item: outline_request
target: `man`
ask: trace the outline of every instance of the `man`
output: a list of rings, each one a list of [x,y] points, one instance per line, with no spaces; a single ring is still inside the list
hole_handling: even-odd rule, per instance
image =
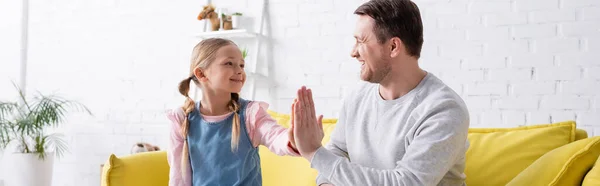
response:
[[[396,185],[419,186],[442,185],[465,185],[465,154],[468,147],[467,135],[469,126],[469,114],[464,102],[455,92],[434,75],[421,69],[418,64],[423,41],[423,29],[419,8],[410,0],[371,0],[356,9],[355,13],[358,17],[355,34],[356,43],[351,53],[361,64],[360,78],[365,81],[344,99],[337,124],[326,147],[320,146],[323,135],[320,119],[316,119],[311,92],[304,87],[298,91],[298,102],[294,104],[293,112],[295,116],[293,128],[295,142],[300,153],[319,173],[317,180],[318,185],[336,185],[340,186],[357,185]]]

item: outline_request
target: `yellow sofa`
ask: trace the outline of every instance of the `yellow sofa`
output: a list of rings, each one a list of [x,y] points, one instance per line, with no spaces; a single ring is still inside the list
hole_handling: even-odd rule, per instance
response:
[[[587,133],[583,130],[577,129],[574,120],[565,122],[510,128],[469,128],[469,136],[470,146],[467,152],[466,165],[467,185],[483,185],[487,186],[502,185],[558,185],[582,185],[586,186],[600,185],[600,161],[596,163],[600,154],[600,136],[588,138]],[[111,155],[106,162],[102,171],[101,186],[168,186],[168,165],[165,151],[158,151],[118,157]],[[279,157],[260,146],[261,164],[264,186],[314,186],[317,172],[309,167],[309,162],[299,157]],[[329,135],[335,126],[337,119],[324,119],[325,136],[323,143],[329,141]],[[288,127],[289,115],[270,112],[280,125]]]

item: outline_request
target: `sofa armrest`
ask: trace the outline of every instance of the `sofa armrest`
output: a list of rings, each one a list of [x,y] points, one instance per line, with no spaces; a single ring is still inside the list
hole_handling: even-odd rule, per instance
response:
[[[103,166],[102,172],[101,183],[102,186],[163,186],[168,185],[169,177],[169,166],[167,160],[166,151],[155,151],[151,152],[145,152],[119,157],[112,154]]]

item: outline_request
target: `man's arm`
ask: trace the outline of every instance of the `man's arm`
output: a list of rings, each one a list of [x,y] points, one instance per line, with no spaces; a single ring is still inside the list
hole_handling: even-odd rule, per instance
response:
[[[322,147],[317,150],[311,161],[311,167],[317,170],[322,177],[334,185],[393,185],[397,186],[404,185],[437,185],[443,177],[450,169],[466,150],[465,147],[467,136],[469,121],[468,111],[453,101],[446,101],[431,109],[428,115],[423,119],[421,124],[416,131],[414,139],[410,143],[401,161],[397,162],[396,169],[377,169],[366,167],[352,163],[346,157],[340,157],[330,150]]]
[[[324,147],[328,150],[333,154],[339,157],[342,157],[348,159],[348,154],[346,144],[345,126],[346,114],[345,109],[345,104],[343,104],[339,115],[338,120],[333,130],[330,135],[330,139]],[[318,185],[326,183],[331,183],[319,172],[316,180]]]

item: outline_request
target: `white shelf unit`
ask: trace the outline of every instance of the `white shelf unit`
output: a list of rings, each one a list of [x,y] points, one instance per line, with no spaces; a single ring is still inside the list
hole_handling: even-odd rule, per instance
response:
[[[260,35],[259,34],[252,32],[249,31],[245,29],[236,29],[232,30],[214,31],[202,32],[195,35],[196,37],[201,39],[214,37],[229,38],[252,38],[257,37]]]
[[[253,100],[255,99],[257,79],[262,79],[267,78],[266,76],[257,72],[258,61],[260,50],[265,39],[263,31],[264,23],[265,20],[264,17],[266,9],[266,0],[259,0],[255,2],[260,4],[259,8],[258,13],[254,18],[259,25],[254,26],[254,29],[248,28],[226,30],[210,31],[209,22],[205,19],[204,30],[205,31],[195,34],[195,38],[200,40],[208,38],[226,38],[231,40],[235,42],[237,38],[238,39],[253,39],[254,41],[253,47],[248,49],[250,59],[245,59],[246,63],[246,68],[247,80],[245,86],[250,86],[250,92],[248,96],[249,99]],[[199,92],[196,88],[194,94],[194,99],[198,99],[198,94]],[[213,3],[211,0],[207,0],[207,4]]]

